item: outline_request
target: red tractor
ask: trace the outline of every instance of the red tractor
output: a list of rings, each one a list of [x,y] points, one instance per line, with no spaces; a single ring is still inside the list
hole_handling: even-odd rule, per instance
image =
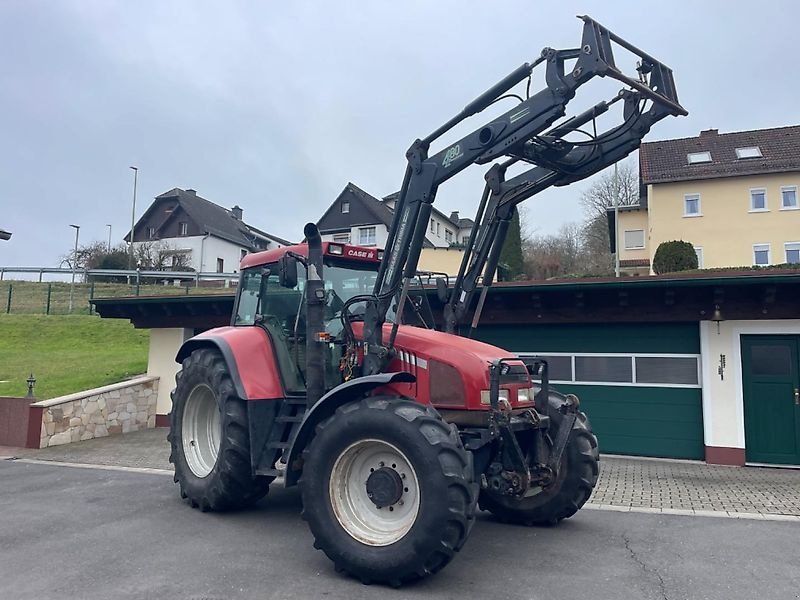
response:
[[[413,144],[385,251],[322,241],[313,223],[304,228],[307,243],[246,256],[241,263],[241,276],[231,326],[208,331],[185,342],[176,359],[183,364],[173,394],[170,437],[175,474],[183,498],[202,511],[237,509],[259,501],[279,475],[286,486],[300,485],[304,514],[318,547],[341,569],[365,581],[399,585],[440,571],[468,539],[478,505],[504,521],[527,524],[553,524],[576,513],[589,498],[598,478],[598,444],[575,396],[560,394],[549,387],[546,360],[523,362],[502,349],[459,335],[468,312],[475,328],[517,203],[553,185],[565,185],[592,175],[635,150],[650,127],[665,116],[687,114],[678,102],[670,69],[585,16],[583,38],[579,49],[544,49],[539,59],[514,71],[428,137]],[[511,159],[491,167],[463,264],[454,282],[436,281],[446,331],[437,331],[423,312],[429,290],[415,286],[417,265],[438,186],[471,164],[485,164],[503,156]],[[528,78],[539,63],[546,63],[546,89],[520,100],[519,105],[430,157],[429,144],[462,120],[485,109]],[[576,89],[594,76],[610,76],[628,85],[616,97],[557,125]],[[585,141],[569,141],[567,136],[623,100],[623,124]],[[640,57],[638,78],[626,77],[613,64],[612,41]],[[505,170],[519,160],[534,168],[506,181]]]

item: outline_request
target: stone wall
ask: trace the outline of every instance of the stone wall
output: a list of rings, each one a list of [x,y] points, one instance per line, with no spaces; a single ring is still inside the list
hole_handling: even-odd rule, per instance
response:
[[[33,405],[42,409],[40,443],[41,448],[155,427],[158,386],[159,378],[144,376],[135,379],[40,402]]]

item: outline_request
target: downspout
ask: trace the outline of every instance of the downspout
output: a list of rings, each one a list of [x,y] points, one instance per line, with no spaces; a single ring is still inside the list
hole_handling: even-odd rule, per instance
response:
[[[207,232],[203,237],[201,241],[200,263],[197,271],[198,275],[196,278],[196,287],[200,286],[199,285],[199,273],[203,273],[204,251],[204,246],[206,239],[211,235]]]

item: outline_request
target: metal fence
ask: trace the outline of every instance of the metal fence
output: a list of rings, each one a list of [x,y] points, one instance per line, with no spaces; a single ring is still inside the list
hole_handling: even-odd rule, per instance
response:
[[[0,313],[9,314],[91,314],[93,309],[90,301],[95,298],[108,297],[211,294],[216,293],[224,294],[233,292],[238,281],[238,273],[225,273],[164,272],[93,270],[77,271],[75,285],[68,281],[44,281],[45,277],[73,275],[70,269],[0,267]],[[9,275],[19,277],[24,274],[35,280],[8,279]]]

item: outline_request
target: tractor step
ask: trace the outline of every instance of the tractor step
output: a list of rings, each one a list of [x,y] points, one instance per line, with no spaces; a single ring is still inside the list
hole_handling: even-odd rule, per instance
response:
[[[306,405],[307,401],[306,397],[288,397],[283,401],[287,404],[292,405]]]
[[[270,441],[267,445],[268,448],[275,449],[286,449],[291,446],[291,442],[287,441]]]
[[[256,475],[263,476],[270,476],[277,477],[283,475],[283,472],[278,470],[274,468],[261,468],[256,471]]]
[[[289,416],[283,416],[283,415],[276,417],[276,422],[283,423],[301,423],[305,415],[301,414],[297,415]]]

